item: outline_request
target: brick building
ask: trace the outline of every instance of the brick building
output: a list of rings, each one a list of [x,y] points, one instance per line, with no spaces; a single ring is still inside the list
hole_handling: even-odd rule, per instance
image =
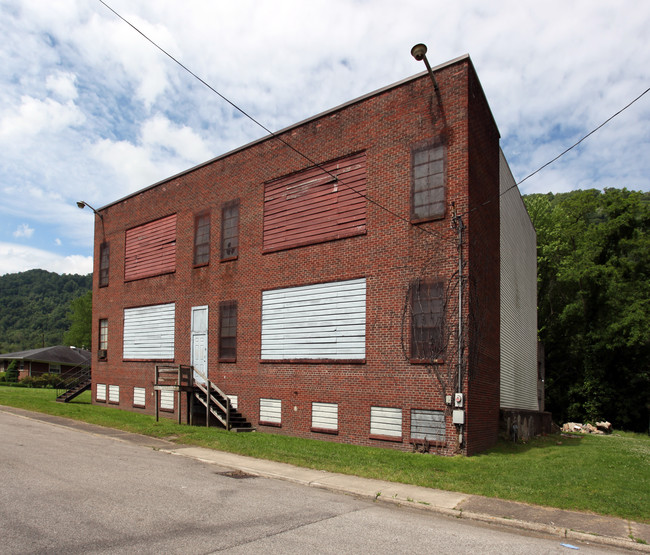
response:
[[[185,421],[192,396],[154,387],[155,365],[192,365],[223,391],[237,410],[258,430],[342,442],[407,449],[418,448],[442,454],[473,454],[492,446],[497,439],[500,407],[537,411],[537,385],[534,232],[499,147],[499,133],[469,57],[464,56],[434,68],[438,92],[425,72],[347,103],[209,161],[101,208],[96,219],[93,303],[93,401],[151,414],[160,409]],[[500,214],[500,206],[509,199],[508,213]]]

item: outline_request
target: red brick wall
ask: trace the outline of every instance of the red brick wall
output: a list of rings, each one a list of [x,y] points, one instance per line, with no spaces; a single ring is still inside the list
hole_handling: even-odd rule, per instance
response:
[[[469,60],[465,57],[436,71],[444,111],[440,111],[429,76],[419,77],[286,131],[282,137],[319,164],[365,150],[367,161],[367,234],[263,255],[263,184],[311,165],[274,138],[261,141],[134,195],[102,210],[103,222],[96,225],[95,253],[103,241],[110,241],[110,286],[100,289],[95,281],[93,304],[93,353],[97,352],[99,318],[108,318],[108,356],[105,362],[93,360],[94,389],[97,383],[120,384],[120,408],[132,409],[132,386],[147,387],[147,406],[144,412],[154,412],[152,383],[155,363],[122,361],[122,324],[124,307],[176,302],[175,364],[190,364],[190,315],[192,306],[209,305],[209,375],[226,393],[238,395],[239,411],[261,430],[344,442],[409,449],[410,410],[414,408],[447,411],[447,442],[435,450],[446,455],[457,452],[456,427],[451,424],[451,410],[445,406],[443,387],[429,367],[408,362],[401,345],[405,342],[408,351],[408,328],[405,324],[404,307],[409,281],[419,277],[435,277],[450,282],[457,267],[455,236],[450,226],[450,213],[443,219],[414,226],[410,225],[411,151],[413,145],[445,137],[447,148],[447,203],[455,202],[460,211],[468,209],[468,181],[479,193],[486,182],[490,187],[492,166],[498,168],[498,136],[488,115]],[[367,277],[366,362],[361,364],[260,363],[261,294],[263,290],[362,277]],[[124,283],[124,230],[177,213],[176,273]],[[237,362],[218,363],[218,302],[230,300],[238,301]],[[240,198],[240,248],[237,260],[219,262],[221,204]],[[397,443],[369,438],[371,405],[403,408],[403,439]],[[209,266],[192,268],[194,214],[211,207],[211,253]],[[339,403],[339,431],[336,436],[311,432],[311,402]],[[282,399],[282,427],[276,429],[258,425],[260,397]],[[491,443],[491,427],[481,428],[469,417],[468,438],[484,445]],[[494,395],[476,396],[477,411],[498,411],[498,382],[494,409],[488,407]],[[482,215],[469,220],[468,231],[490,222]],[[472,159],[488,167],[476,175],[469,170]],[[498,304],[486,312],[486,318],[498,318]],[[494,373],[490,362],[483,378],[490,382]],[[491,287],[495,275],[487,271],[486,280]],[[94,276],[100,274],[96,257]],[[498,330],[498,320],[487,325]],[[493,262],[498,273],[498,252]],[[498,248],[498,225],[494,230]],[[473,115],[479,118],[468,124]]]

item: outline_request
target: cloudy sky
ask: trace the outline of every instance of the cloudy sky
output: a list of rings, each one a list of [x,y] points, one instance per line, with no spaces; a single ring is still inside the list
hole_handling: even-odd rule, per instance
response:
[[[474,62],[501,133],[502,147],[518,182],[606,120],[650,87],[650,0],[570,0],[535,2],[524,0],[445,0],[317,0],[264,2],[251,0],[105,0],[113,8],[217,90],[273,131],[425,70],[409,53],[414,43],[426,42],[432,66],[468,53]],[[0,274],[41,268],[59,273],[91,273],[93,213],[79,210],[74,202],[84,200],[98,208],[162,179],[263,136],[265,132],[176,65],[97,0],[0,0]],[[613,187],[650,191],[650,92],[565,156],[521,185],[522,193]]]

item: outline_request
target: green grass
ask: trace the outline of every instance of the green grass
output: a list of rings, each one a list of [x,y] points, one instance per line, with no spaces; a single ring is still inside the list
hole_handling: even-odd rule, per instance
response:
[[[264,433],[236,434],[213,428],[183,426],[163,417],[157,423],[153,417],[91,404],[88,392],[68,404],[56,403],[54,390],[0,387],[0,404],[62,416],[104,426],[172,440],[178,443],[194,445],[294,464],[300,466],[378,479],[518,501],[565,509],[587,511],[650,523],[650,436],[619,432],[609,436],[578,436],[566,437],[555,435],[538,438],[526,444],[501,443],[493,449],[473,457],[445,457],[303,439]]]

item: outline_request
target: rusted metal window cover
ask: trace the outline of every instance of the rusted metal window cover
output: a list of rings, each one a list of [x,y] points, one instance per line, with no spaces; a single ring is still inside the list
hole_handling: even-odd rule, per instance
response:
[[[125,257],[125,281],[133,280],[168,273],[175,272],[176,252],[176,214],[174,214],[126,231]]]
[[[314,167],[265,184],[264,219],[264,252],[285,249],[363,234],[366,232],[366,156],[364,152],[339,160],[323,164],[322,168]],[[334,179],[330,173],[339,178]]]

